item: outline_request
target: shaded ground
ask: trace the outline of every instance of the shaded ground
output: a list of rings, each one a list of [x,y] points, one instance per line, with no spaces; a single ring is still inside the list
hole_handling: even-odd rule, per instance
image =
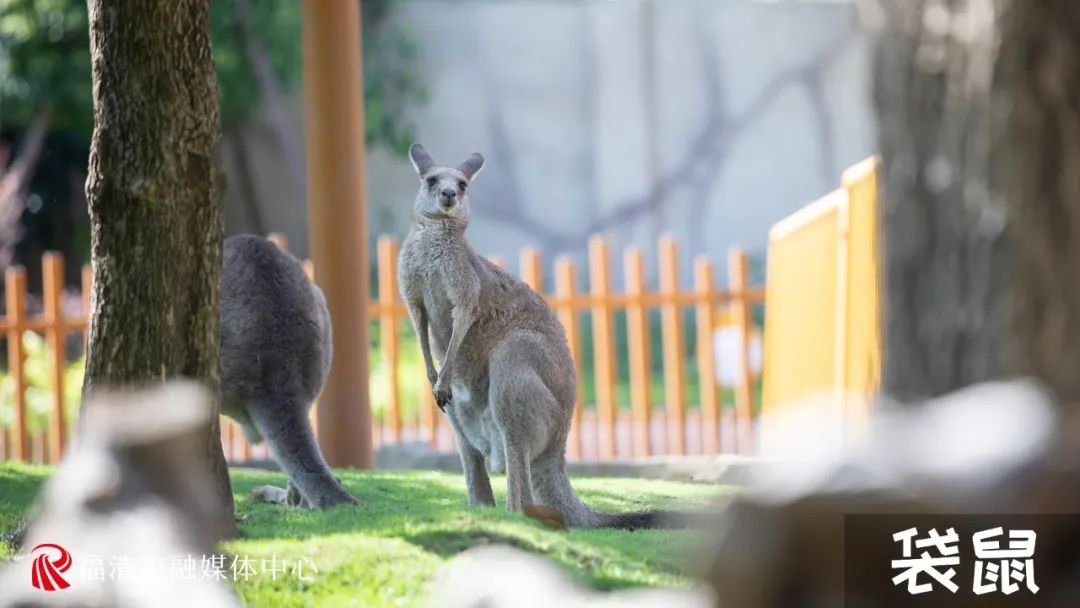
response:
[[[688,586],[686,573],[698,534],[687,531],[622,531],[594,530],[550,531],[523,517],[498,508],[468,509],[464,503],[464,482],[460,475],[423,471],[383,472],[338,471],[339,476],[352,493],[367,503],[361,508],[340,507],[326,512],[313,512],[255,503],[247,495],[253,486],[267,483],[284,484],[284,477],[278,473],[237,469],[232,471],[242,538],[227,543],[224,548],[235,555],[248,557],[258,570],[263,560],[305,561],[319,570],[304,573],[315,580],[305,581],[290,571],[273,578],[264,572],[236,581],[239,592],[247,605],[319,605],[416,606],[431,575],[445,560],[474,545],[502,542],[546,556],[577,574],[584,583],[603,589],[636,586]],[[703,503],[725,491],[725,487],[649,480],[592,478],[575,480],[574,485],[593,507],[611,510],[675,507]],[[49,469],[45,467],[0,463],[0,534],[10,531],[25,513]],[[493,479],[499,500],[506,486],[503,478]],[[10,558],[10,549],[0,543],[0,562]]]

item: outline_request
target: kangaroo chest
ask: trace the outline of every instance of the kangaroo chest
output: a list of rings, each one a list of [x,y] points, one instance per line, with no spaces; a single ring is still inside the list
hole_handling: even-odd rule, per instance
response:
[[[438,360],[443,358],[452,333],[455,288],[459,290],[465,279],[463,273],[475,272],[467,250],[457,244],[438,235],[413,233],[402,247],[399,269],[399,282],[405,301],[421,302],[427,314],[432,348]],[[487,401],[486,361],[469,360],[478,355],[477,349],[467,347],[460,353],[451,385],[453,393],[453,404],[446,412],[452,423],[464,439],[485,454],[489,454],[496,444],[501,444],[501,438],[492,420]]]
[[[422,235],[410,235],[403,247],[400,258],[399,279],[402,294],[406,302],[421,302],[426,312],[434,347],[441,356],[449,342],[452,328],[453,298],[454,280],[462,271],[463,266],[468,263],[449,239],[435,235]]]

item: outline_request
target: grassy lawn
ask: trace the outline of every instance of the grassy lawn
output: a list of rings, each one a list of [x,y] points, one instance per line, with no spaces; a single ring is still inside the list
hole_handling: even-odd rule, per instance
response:
[[[263,574],[236,583],[246,605],[415,606],[423,595],[425,582],[442,563],[467,548],[486,543],[505,543],[546,556],[575,573],[585,584],[604,589],[637,586],[688,586],[686,557],[700,535],[687,531],[546,530],[527,518],[498,508],[466,508],[462,476],[435,472],[338,471],[339,476],[352,493],[367,503],[361,508],[340,507],[326,512],[313,512],[253,502],[247,495],[253,486],[270,483],[284,485],[283,474],[239,469],[231,471],[240,519],[240,538],[224,544],[225,551],[250,558],[254,564],[277,557],[294,561],[304,556],[319,570],[308,583],[295,576],[279,576],[276,581]],[[590,506],[610,510],[677,507],[703,503],[727,490],[721,486],[629,479],[581,478],[573,483]],[[50,468],[0,462],[0,534],[10,531],[24,514]],[[505,487],[504,477],[492,480],[500,501]],[[11,556],[10,548],[0,542],[0,565]]]

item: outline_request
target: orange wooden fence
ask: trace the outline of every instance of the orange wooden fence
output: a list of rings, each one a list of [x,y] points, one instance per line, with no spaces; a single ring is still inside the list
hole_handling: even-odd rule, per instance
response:
[[[660,238],[658,262],[659,289],[651,292],[645,284],[645,255],[634,247],[623,252],[624,292],[614,292],[610,246],[601,236],[588,241],[588,290],[578,291],[578,270],[573,260],[564,256],[554,260],[554,293],[544,293],[544,265],[538,250],[529,248],[520,251],[521,279],[545,297],[564,325],[580,380],[584,366],[583,317],[587,313],[591,324],[594,401],[585,408],[585,381],[578,381],[578,399],[567,450],[570,459],[599,459],[685,453],[749,452],[751,445],[755,392],[748,351],[753,307],[764,303],[764,288],[749,285],[747,257],[739,248],[729,252],[727,290],[715,287],[713,264],[702,255],[693,260],[694,285],[686,290],[679,285],[678,244],[669,235]],[[40,314],[27,314],[25,269],[10,267],[5,272],[6,312],[0,319],[0,332],[8,341],[8,369],[14,394],[0,395],[0,399],[10,400],[10,423],[0,430],[0,459],[58,462],[71,424],[64,399],[65,339],[69,333],[85,334],[90,290],[89,268],[82,269],[82,312],[65,315],[60,303],[63,286],[63,259],[51,252],[43,257],[43,305]],[[377,241],[377,298],[369,303],[368,314],[377,327],[382,371],[373,387],[385,397],[373,431],[375,444],[420,440],[441,449],[453,448],[452,434],[444,416],[437,412],[426,378],[420,382],[415,407],[406,415],[401,387],[401,340],[412,332],[396,283],[397,241],[385,235]],[[46,336],[51,398],[46,432],[28,433],[23,339],[26,331]],[[743,336],[732,408],[724,407],[723,395],[715,380],[717,362],[711,339],[722,306]],[[222,436],[227,458],[235,463],[268,457],[265,446],[249,447],[236,424],[223,417]],[[659,309],[661,320],[663,404],[653,404],[649,312]],[[689,404],[685,309],[693,310],[699,400]],[[616,339],[617,312],[625,311],[627,370],[620,376]],[[628,404],[617,403],[619,377],[628,378]],[[283,237],[270,235],[279,246],[287,248]],[[310,261],[304,266],[311,277]]]

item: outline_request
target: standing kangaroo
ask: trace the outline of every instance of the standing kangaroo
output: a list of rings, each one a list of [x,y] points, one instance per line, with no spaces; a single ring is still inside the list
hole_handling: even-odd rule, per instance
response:
[[[463,235],[470,217],[468,187],[485,162],[480,154],[474,154],[456,168],[437,166],[422,146],[414,143],[409,153],[421,183],[415,202],[412,227],[403,244],[399,260],[399,285],[421,346],[425,366],[438,405],[449,417],[459,448],[470,504],[495,505],[484,457],[504,457],[507,480],[506,509],[519,512],[537,502],[556,511],[563,524],[576,527],[653,527],[665,524],[658,512],[608,513],[593,510],[581,501],[570,485],[565,468],[565,449],[576,397],[575,371],[563,328],[542,298],[525,284],[475,253]],[[437,373],[432,352],[443,362]]]
[[[224,240],[220,304],[220,340],[223,412],[241,424],[248,442],[259,443],[266,438],[273,457],[289,477],[289,490],[268,486],[257,487],[253,493],[258,499],[325,509],[339,503],[358,503],[335,477],[325,461],[311,430],[308,413],[329,372],[332,354],[331,322],[322,291],[309,280],[297,259],[266,239],[251,235],[238,235]]]

